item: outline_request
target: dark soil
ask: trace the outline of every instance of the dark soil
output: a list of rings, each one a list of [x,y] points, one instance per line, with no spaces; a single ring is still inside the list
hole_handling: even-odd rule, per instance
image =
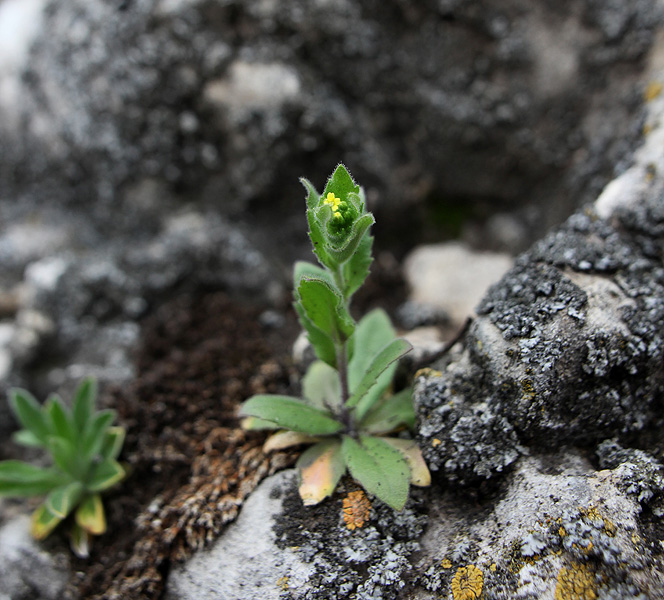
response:
[[[137,353],[137,378],[128,388],[112,390],[104,403],[116,407],[120,421],[127,429],[127,438],[121,459],[128,463],[131,473],[121,487],[106,496],[108,532],[96,540],[89,559],[74,561],[70,593],[73,598],[160,598],[171,563],[217,536],[223,526],[235,518],[244,499],[264,477],[293,463],[294,454],[280,453],[267,456],[261,450],[264,434],[241,431],[236,413],[239,403],[254,393],[290,393],[295,372],[290,362],[290,347],[299,330],[293,314],[287,314],[279,328],[260,326],[262,308],[231,300],[225,294],[215,293],[196,299],[184,296],[162,307],[143,324],[142,344]]]

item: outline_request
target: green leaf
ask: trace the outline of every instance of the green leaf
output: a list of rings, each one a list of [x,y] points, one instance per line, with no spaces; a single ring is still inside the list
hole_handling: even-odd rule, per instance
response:
[[[355,388],[363,377],[373,357],[383,348],[396,337],[396,333],[386,312],[381,309],[375,309],[366,314],[357,324],[353,339],[355,346],[358,350],[349,363],[349,385],[351,389]],[[386,386],[392,381],[390,375]]]
[[[80,482],[75,481],[65,485],[61,486],[51,491],[46,498],[46,506],[51,513],[61,519],[66,518],[83,496],[84,488]]]
[[[294,276],[293,274],[294,287],[298,287],[301,279],[304,277],[322,280],[326,281],[329,285],[333,286],[334,282],[332,277],[328,271],[309,262],[305,261],[297,261],[294,266]]]
[[[360,424],[361,431],[365,433],[378,434],[388,433],[403,425],[410,429],[414,428],[415,420],[415,414],[412,401],[412,388],[406,388],[398,393],[378,401],[365,415]]]
[[[404,506],[408,496],[410,473],[408,465],[400,452],[381,439],[368,436],[360,436],[359,442],[348,436],[343,436],[342,449],[345,462],[351,474],[365,489],[396,510],[401,510]]]
[[[329,413],[306,404],[300,399],[288,396],[270,395],[256,395],[244,402],[240,411],[242,416],[253,416],[273,422],[282,428],[312,435],[328,435],[336,433],[342,429],[342,425],[332,418]]]
[[[316,208],[320,200],[321,196],[313,185],[310,181],[303,177],[299,180],[308,192],[307,199],[307,207],[310,209]]]
[[[343,164],[339,164],[328,180],[322,195],[325,198],[330,191],[342,200],[346,199],[349,193],[359,194],[360,188],[353,180],[350,174]]]
[[[312,244],[314,253],[317,257],[320,263],[334,269],[335,265],[330,259],[326,251],[327,245],[327,239],[324,226],[319,220],[314,209],[307,209],[307,219],[309,227],[309,234]]]
[[[97,384],[95,378],[89,377],[83,380],[79,385],[76,391],[72,408],[73,421],[77,431],[81,433],[83,432],[88,421],[93,412],[97,393]]]
[[[100,495],[96,493],[86,496],[77,509],[75,515],[75,521],[81,528],[94,535],[100,535],[105,532],[107,527],[103,505]]]
[[[333,493],[346,468],[339,438],[335,438],[320,442],[307,450],[301,455],[296,464],[299,478],[299,493],[305,505],[314,505]]]
[[[10,404],[13,411],[19,421],[24,428],[32,432],[42,445],[46,446],[48,438],[52,434],[47,420],[38,402],[29,392],[19,389],[14,389],[10,391]]]
[[[301,305],[306,315],[317,328],[327,335],[336,343],[342,343],[354,333],[355,324],[347,309],[341,293],[324,279],[302,278],[297,289],[298,301]]]
[[[376,399],[374,396],[369,396],[367,401],[364,400],[368,392],[379,383],[378,378],[390,365],[398,360],[412,349],[412,345],[404,339],[398,338],[391,342],[375,355],[357,386],[345,405],[349,408],[357,406],[357,418],[361,420]]]
[[[356,250],[349,259],[343,266],[344,279],[345,283],[344,295],[347,300],[359,289],[366,279],[370,271],[370,266],[373,261],[372,252],[373,237],[366,233],[360,241]]]
[[[105,433],[105,437],[100,450],[100,454],[102,458],[107,459],[111,458],[116,459],[120,454],[125,439],[126,433],[124,428],[117,426],[108,428]]]
[[[309,367],[302,380],[302,392],[306,402],[315,407],[322,409],[337,409],[341,403],[341,389],[338,371],[323,361],[318,360],[313,362]]]
[[[79,436],[75,429],[71,415],[61,399],[57,395],[53,394],[48,399],[45,405],[45,410],[50,421],[51,429],[56,436],[67,440],[74,445],[78,444]]]
[[[88,491],[97,492],[105,490],[111,487],[123,479],[126,475],[125,471],[121,465],[114,459],[106,459],[94,465],[90,474],[86,487]]]
[[[334,342],[329,336],[316,327],[313,323],[307,316],[302,306],[299,302],[295,302],[294,306],[299,316],[300,322],[307,333],[307,336],[312,346],[317,357],[334,368],[337,366],[336,359],[336,350]]]
[[[96,413],[87,423],[84,429],[81,446],[81,452],[86,462],[88,462],[98,454],[105,439],[105,431],[111,424],[115,418],[115,411],[109,410],[104,410]]]
[[[64,438],[53,436],[49,438],[48,447],[55,463],[59,469],[75,478],[81,477],[81,473],[79,469],[82,461],[76,448],[72,442]]]
[[[369,367],[373,357],[383,349],[389,343],[396,338],[396,333],[386,312],[379,308],[370,312],[361,319],[357,325],[355,333],[350,340],[354,347],[348,367],[349,388],[352,393],[359,385]],[[396,368],[396,363],[392,363],[377,379],[376,385],[367,394],[366,400],[362,402],[370,407],[381,397],[391,384]]]
[[[31,519],[31,532],[34,538],[38,540],[44,540],[62,520],[62,519],[50,511],[46,505],[46,503],[42,503],[33,513]]]
[[[34,433],[26,429],[22,429],[17,431],[12,434],[12,438],[15,443],[28,447],[43,447],[42,442],[36,437]]]
[[[331,259],[337,264],[341,264],[347,261],[354,253],[358,247],[369,227],[375,223],[375,219],[371,213],[368,213],[357,218],[353,223],[350,235],[345,239],[343,244],[336,247],[328,246],[326,250]]]
[[[66,481],[66,475],[52,468],[47,469],[35,466],[19,460],[7,460],[0,462],[0,496],[14,496],[25,497],[44,494]]]

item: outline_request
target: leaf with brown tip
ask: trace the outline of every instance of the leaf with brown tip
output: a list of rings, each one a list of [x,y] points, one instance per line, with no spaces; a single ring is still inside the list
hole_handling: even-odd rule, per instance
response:
[[[336,438],[320,442],[303,453],[298,460],[297,465],[300,483],[299,488],[299,493],[305,505],[315,505],[334,492],[338,482],[345,471],[346,467],[341,450],[341,443],[339,439]]]

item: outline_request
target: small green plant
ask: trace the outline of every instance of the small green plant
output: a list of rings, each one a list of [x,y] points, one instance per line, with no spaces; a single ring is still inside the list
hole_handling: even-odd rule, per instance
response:
[[[78,387],[70,410],[57,395],[52,395],[42,407],[29,392],[18,389],[10,391],[10,406],[23,428],[14,434],[14,441],[25,446],[43,448],[50,454],[53,464],[49,467],[40,467],[18,460],[0,461],[0,496],[13,496],[24,497],[46,494],[46,499],[33,513],[31,530],[35,539],[44,539],[65,519],[72,514],[71,543],[73,551],[81,557],[87,557],[91,536],[105,533],[106,521],[100,493],[122,480],[126,474],[124,468],[116,460],[121,450],[125,436],[124,428],[111,426],[116,414],[111,410],[95,411],[97,388],[94,378],[86,378]]]
[[[369,275],[373,239],[368,232],[375,219],[366,209],[364,194],[343,165],[339,165],[329,179],[321,196],[307,179],[301,180],[307,191],[307,217],[313,249],[321,266],[305,262],[296,262],[294,270],[294,305],[318,360],[312,363],[302,381],[302,398],[277,395],[255,395],[242,405],[243,426],[248,429],[278,429],[265,443],[266,451],[302,444],[315,444],[301,454],[297,463],[300,495],[305,505],[316,504],[332,493],[346,470],[368,491],[396,510],[401,510],[407,499],[410,484],[425,486],[430,484],[430,475],[416,442],[387,435],[400,429],[412,427],[415,419],[410,388],[392,394],[391,386],[397,361],[413,348],[406,340],[398,338],[385,311],[373,310],[356,323],[350,313],[351,298]]]

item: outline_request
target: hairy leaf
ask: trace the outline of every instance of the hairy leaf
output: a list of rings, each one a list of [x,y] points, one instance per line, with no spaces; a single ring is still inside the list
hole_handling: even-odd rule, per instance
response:
[[[16,496],[25,497],[47,493],[56,487],[67,481],[67,477],[62,473],[52,468],[41,468],[19,460],[8,460],[0,462],[0,496]]]
[[[274,423],[282,428],[315,436],[320,435],[328,435],[336,433],[342,429],[342,425],[335,420],[326,412],[308,405],[300,399],[288,396],[270,395],[255,395],[242,405],[241,412],[242,416],[254,416]]]
[[[355,326],[352,318],[348,312],[340,292],[326,281],[322,279],[305,278],[301,279],[297,290],[298,300],[307,316],[317,328],[327,335],[336,343],[342,343],[353,334]]]
[[[375,223],[375,219],[370,212],[361,216],[354,221],[350,235],[344,240],[343,244],[337,247],[328,246],[326,250],[329,256],[334,260],[336,264],[342,264],[349,260],[358,247],[369,227]]]
[[[314,209],[307,209],[307,218],[309,226],[309,236],[312,242],[313,250],[319,261],[322,265],[333,267],[333,263],[327,253],[327,239],[325,233],[324,225],[319,220]]]
[[[61,519],[66,518],[83,496],[84,487],[78,480],[65,485],[61,486],[51,491],[46,498],[46,506],[50,512]]]
[[[311,405],[324,410],[337,409],[341,403],[341,391],[338,371],[321,360],[312,362],[303,378],[302,383],[302,392],[305,400]]]
[[[294,266],[293,279],[295,289],[298,287],[300,282],[303,277],[317,279],[326,281],[332,287],[334,284],[333,278],[328,271],[309,262],[305,261],[297,261]]]
[[[359,194],[360,188],[353,180],[350,174],[343,164],[339,164],[328,180],[322,195],[325,197],[330,191],[344,201],[349,193]]]
[[[51,430],[38,402],[29,392],[19,389],[14,389],[10,391],[10,404],[14,413],[23,427],[33,433],[44,447],[47,443],[48,437],[52,434]]]
[[[398,360],[412,349],[412,345],[404,339],[399,338],[392,341],[377,354],[373,358],[362,378],[354,389],[352,394],[347,403],[347,407],[351,408],[357,406],[357,418],[361,420],[368,410],[376,400],[375,396],[370,396],[366,398],[367,393],[375,386],[379,384],[379,377],[390,365]]]
[[[355,353],[349,364],[349,385],[352,390],[357,386],[364,375],[373,357],[390,342],[396,338],[396,333],[386,312],[381,309],[375,309],[365,315],[357,324],[353,339],[355,347],[362,350]],[[385,387],[390,384],[392,373],[387,377],[388,382]]]
[[[307,316],[302,306],[299,302],[295,302],[294,306],[300,318],[300,322],[307,333],[307,336],[312,346],[317,357],[334,368],[336,368],[337,364],[336,350],[334,342],[331,337],[316,327],[313,323]]]
[[[360,241],[356,250],[347,262],[343,266],[344,279],[345,283],[344,295],[346,299],[350,299],[353,294],[359,289],[366,279],[370,271],[370,266],[373,261],[372,252],[373,237],[366,233]]]
[[[410,429],[414,428],[415,420],[415,414],[412,401],[412,388],[406,388],[398,393],[378,401],[365,415],[361,422],[360,428],[364,433],[379,434],[388,433],[395,430],[398,426],[405,426]]]
[[[299,180],[308,192],[307,199],[307,208],[311,209],[316,208],[320,200],[321,196],[313,185],[310,181],[303,177]]]
[[[360,436],[359,442],[348,436],[343,436],[342,449],[345,462],[351,474],[365,489],[396,510],[400,510],[404,507],[408,494],[410,475],[410,470],[402,454],[392,446],[381,439],[368,436]]]
[[[296,465],[299,476],[299,493],[305,505],[314,505],[333,493],[339,480],[346,470],[339,438],[323,441],[305,451],[298,460]]]
[[[430,486],[431,480],[431,476],[420,449],[415,441],[396,438],[379,438],[398,450],[406,460],[411,474],[410,481],[413,485],[424,487]]]

